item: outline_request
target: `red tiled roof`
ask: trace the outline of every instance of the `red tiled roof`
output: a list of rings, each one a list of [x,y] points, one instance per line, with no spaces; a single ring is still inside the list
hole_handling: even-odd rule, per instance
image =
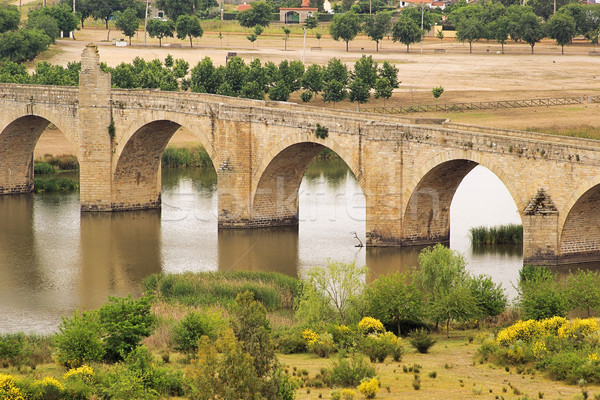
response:
[[[249,4],[239,4],[237,8],[238,11],[244,11],[252,8],[253,7]]]

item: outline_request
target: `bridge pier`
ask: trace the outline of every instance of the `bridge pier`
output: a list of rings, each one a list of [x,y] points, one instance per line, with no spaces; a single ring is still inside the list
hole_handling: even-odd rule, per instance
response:
[[[108,129],[112,121],[110,105],[111,93],[111,76],[100,69],[98,49],[95,45],[91,44],[86,46],[82,55],[81,68],[79,79],[79,95],[78,126],[81,148],[79,161],[80,165],[80,199],[82,211],[112,211],[113,189],[113,165],[112,139]]]

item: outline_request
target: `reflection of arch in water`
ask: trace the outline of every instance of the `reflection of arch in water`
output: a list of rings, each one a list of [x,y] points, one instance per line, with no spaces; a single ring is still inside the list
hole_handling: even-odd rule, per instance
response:
[[[143,278],[154,273],[160,273],[162,268],[161,231],[160,209],[154,210],[135,211],[124,213],[82,213],[80,221],[81,275],[79,288],[82,298],[81,303],[88,307],[96,308],[106,302],[106,294],[124,296],[130,293],[139,293],[140,284]]]
[[[423,166],[408,185],[404,196],[406,207],[403,220],[403,236],[405,244],[419,244],[448,243],[450,236],[450,206],[456,190],[466,175],[478,165],[482,165],[496,175],[510,193],[522,218],[524,204],[510,178],[504,171],[492,162],[478,155],[461,151],[459,152],[450,152],[436,156],[430,162]]]
[[[298,276],[298,225],[286,227],[279,227],[275,229],[245,230],[219,230],[218,235],[219,261],[219,271],[243,270],[277,272],[292,276]]]

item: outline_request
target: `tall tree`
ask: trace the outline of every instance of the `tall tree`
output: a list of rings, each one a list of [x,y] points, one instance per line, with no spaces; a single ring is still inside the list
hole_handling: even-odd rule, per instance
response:
[[[389,82],[393,90],[399,87],[398,74],[398,69],[387,61],[384,61],[381,68],[378,72],[380,78],[386,78]]]
[[[571,15],[559,13],[555,13],[549,20],[546,25],[546,29],[549,37],[556,40],[557,44],[561,46],[561,54],[564,54],[564,45],[570,43],[576,32],[576,24],[575,20]]]
[[[105,20],[105,28],[108,29],[108,22],[110,18],[114,16],[117,12],[125,10],[128,6],[126,1],[122,0],[95,0],[93,3],[91,14],[94,19],[99,20]],[[130,3],[134,3],[138,1],[135,0]]]
[[[329,29],[333,39],[337,41],[341,39],[346,42],[346,51],[348,51],[350,41],[356,37],[360,31],[360,21],[357,15],[352,12],[346,12],[348,13],[334,15],[334,17]]]
[[[456,36],[458,40],[462,42],[467,41],[469,44],[469,52],[472,53],[472,42],[476,40],[480,39],[484,37],[484,26],[482,20],[476,17],[466,19],[462,20],[456,25]]]
[[[399,41],[407,46],[407,53],[409,52],[409,48],[410,44],[419,42],[422,36],[422,32],[417,24],[410,18],[401,15],[394,25],[392,29],[392,37],[394,42]]]
[[[84,28],[84,22],[87,18],[92,16],[92,12],[94,8],[94,0],[76,0],[76,13],[80,21],[81,28]],[[73,4],[73,0],[61,0],[60,3],[65,3],[70,9]]]
[[[159,47],[163,46],[162,45],[162,39],[166,37],[173,37],[175,28],[174,24],[172,20],[150,19],[147,23],[147,29],[149,36],[153,38],[155,37],[159,39]]]
[[[373,15],[368,15],[365,19],[363,26],[363,30],[372,40],[376,42],[376,50],[378,53],[379,47],[379,41],[390,31],[391,27],[391,14],[383,12],[378,13]]]
[[[18,29],[20,20],[20,15],[19,11],[17,7],[12,5],[0,5],[0,33],[10,31],[14,31]]]
[[[372,56],[367,56],[369,57],[363,55],[360,59],[355,62],[354,68],[353,75],[355,79],[358,78],[370,89],[374,87],[377,76],[378,67],[377,63],[373,60]]]
[[[406,7],[402,10],[401,15],[412,19],[420,28],[421,24],[421,15],[423,18],[423,30],[427,32],[427,31],[431,30],[432,26],[442,18],[439,14],[434,13],[428,8],[421,9],[420,7]]]
[[[271,20],[271,8],[266,2],[262,1],[256,1],[251,4],[252,8],[246,10],[239,13],[236,18],[237,18],[241,26],[245,27],[252,28],[256,26],[261,26],[265,27],[269,25]]]
[[[510,33],[511,25],[511,20],[506,16],[502,16],[493,21],[488,25],[486,30],[489,38],[493,39],[500,43],[502,47],[502,54],[504,54],[504,45],[507,41]]]
[[[40,16],[45,15],[49,16],[55,19],[57,23],[58,29],[64,33],[62,34],[67,34],[76,30],[78,26],[78,18],[73,14],[71,9],[63,3],[58,4],[58,5],[50,7],[44,7],[30,12],[29,18],[36,18]]]
[[[190,47],[194,47],[192,42],[193,38],[200,37],[203,35],[203,30],[200,24],[200,20],[195,16],[185,15],[181,15],[176,22],[176,27],[177,37],[180,39],[185,39],[185,37],[189,37],[190,43]]]
[[[517,27],[518,37],[522,40],[528,43],[531,47],[531,53],[534,54],[534,48],[535,44],[541,40],[544,36],[544,30],[538,18],[533,12],[529,12],[522,15],[518,22]]]
[[[117,18],[115,24],[116,28],[121,30],[123,34],[129,38],[129,43],[131,46],[131,39],[136,33],[138,28],[141,21],[137,16],[136,10],[129,8],[124,11],[117,13]]]

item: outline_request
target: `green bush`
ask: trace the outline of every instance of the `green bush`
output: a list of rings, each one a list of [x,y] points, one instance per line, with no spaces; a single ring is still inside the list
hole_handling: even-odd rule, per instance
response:
[[[337,385],[347,387],[356,387],[364,378],[371,378],[375,376],[375,368],[361,355],[356,354],[349,359],[339,357],[338,360],[333,362],[330,368],[326,369],[324,379],[331,385]]]
[[[34,175],[43,174],[52,174],[56,173],[56,171],[54,167],[50,164],[45,162],[35,162],[34,165]]]
[[[68,191],[79,190],[79,183],[73,180],[68,178],[56,177],[34,177],[34,189],[35,193],[61,192]]]
[[[163,153],[162,158],[162,167],[207,167],[212,166],[212,161],[206,150],[201,146],[191,148],[167,147]]]
[[[520,278],[518,286],[518,303],[522,312],[523,319],[532,319],[539,320],[556,316],[566,316],[569,309],[569,302],[564,288],[556,279],[555,273],[551,271],[546,267],[524,266],[520,272]]]
[[[428,352],[431,347],[436,343],[436,341],[427,330],[423,329],[419,329],[414,331],[409,334],[409,341],[414,348],[420,353],[424,354]]]
[[[302,335],[302,329],[298,327],[291,328],[275,332],[273,335],[275,346],[277,350],[284,354],[291,354],[304,353],[307,351],[307,347],[306,342]]]
[[[86,362],[100,362],[104,356],[105,350],[101,338],[101,328],[97,312],[85,312],[81,313],[76,310],[71,318],[64,317],[59,327],[59,332],[54,338],[56,354],[55,353],[56,361],[67,368],[78,368]]]
[[[143,338],[151,335],[154,318],[150,311],[151,305],[151,297],[146,296],[136,300],[129,296],[125,298],[109,297],[109,302],[103,306],[98,311],[99,319],[105,336],[104,340],[106,352],[105,357],[108,361],[119,361],[137,347]]]
[[[184,394],[183,387],[183,375],[181,371],[173,371],[172,369],[158,366],[148,349],[144,346],[139,346],[130,353],[124,358],[123,362],[110,369],[103,375],[100,378],[103,388],[103,397],[113,399],[155,399],[159,397],[172,396],[180,396]]]
[[[253,272],[237,271],[239,272],[213,272],[191,273],[160,275],[153,275],[145,279],[142,283],[144,290],[156,294],[159,299],[176,302],[191,306],[209,306],[218,305],[227,307],[233,304],[237,295],[246,291],[252,292],[255,299],[261,302],[268,311],[284,310],[292,310],[294,306],[294,301],[301,289],[300,281],[296,278],[277,273]]]
[[[214,340],[218,337],[218,332],[225,324],[221,316],[215,313],[210,314],[193,311],[188,314],[174,327],[173,334],[173,339],[176,349],[186,352],[196,352],[198,348],[198,340],[203,336],[207,336]]]

